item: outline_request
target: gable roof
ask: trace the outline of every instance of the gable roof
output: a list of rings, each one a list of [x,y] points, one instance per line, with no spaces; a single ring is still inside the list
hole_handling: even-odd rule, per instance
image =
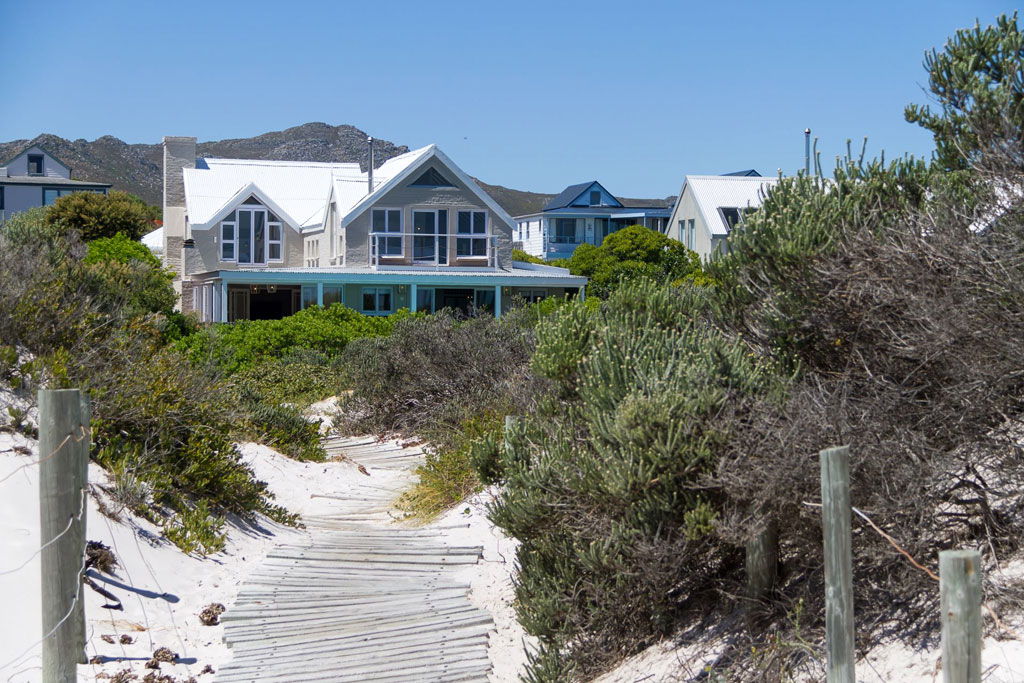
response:
[[[613,198],[618,206],[622,207],[621,203],[596,180],[569,186],[549,201],[541,211],[546,211],[568,207],[572,205],[574,201],[593,186],[596,185],[605,193]]]
[[[779,178],[769,178],[731,175],[727,176],[687,175],[679,199],[688,188],[692,194],[696,205],[710,234],[717,237],[728,235],[729,229],[720,208],[738,208],[759,207],[768,191],[779,182]]]
[[[72,174],[72,168],[67,165],[41,145],[33,141],[29,141],[19,151],[4,162],[0,163],[0,167],[7,167],[11,163],[24,154],[28,152],[33,148],[37,148],[48,156],[59,165],[67,169],[69,176]]]
[[[749,169],[745,170],[737,171],[726,173],[721,175],[728,176],[734,176],[757,177],[761,177],[761,174],[754,169]]]
[[[385,194],[396,187],[429,162],[435,159],[445,167],[489,208],[491,212],[508,225],[512,226],[516,223],[501,206],[435,145],[427,146],[390,159],[374,172],[374,189],[372,193],[365,194],[355,203],[347,207],[338,199],[343,189],[338,181],[334,185],[334,197],[337,202],[342,226],[349,224],[373,205]]]
[[[238,203],[253,195],[281,214],[281,218],[297,229],[319,225],[323,209],[335,175],[360,176],[359,165],[354,163],[332,163],[220,159],[211,158],[200,161],[197,168],[183,168],[186,205],[190,225],[197,229],[209,228]]]

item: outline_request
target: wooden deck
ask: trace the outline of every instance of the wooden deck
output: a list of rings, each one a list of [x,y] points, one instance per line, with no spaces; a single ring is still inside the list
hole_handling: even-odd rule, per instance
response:
[[[216,680],[226,683],[308,681],[487,681],[490,664],[486,650],[492,617],[468,602],[469,585],[457,583],[452,574],[461,566],[478,562],[483,548],[452,546],[445,538],[445,529],[419,529],[397,526],[387,513],[401,487],[376,486],[373,471],[391,469],[410,473],[423,459],[422,451],[363,439],[332,439],[325,443],[329,453],[344,453],[371,473],[361,495],[340,497],[337,515],[303,518],[309,532],[307,541],[277,546],[241,587],[236,604],[223,615],[225,639],[235,654],[232,662],[217,672]]]

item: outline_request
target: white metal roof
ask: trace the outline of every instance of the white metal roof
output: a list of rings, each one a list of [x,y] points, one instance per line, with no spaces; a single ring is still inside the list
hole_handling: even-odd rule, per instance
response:
[[[712,236],[727,236],[728,228],[718,208],[736,208],[759,207],[768,191],[778,183],[778,178],[702,175],[686,175],[683,192],[688,186],[692,193],[696,204]]]
[[[164,240],[164,228],[160,227],[148,233],[142,237],[140,241],[156,255],[161,256],[163,252]]]
[[[201,229],[209,227],[220,218],[219,214],[230,209],[230,205],[243,190],[252,191],[263,199],[272,201],[283,214],[282,219],[297,229],[318,225],[321,221],[323,209],[334,177],[360,177],[359,164],[223,159],[206,159],[199,163],[201,168],[183,170],[186,204],[189,222],[193,229]],[[363,175],[363,192],[365,195],[365,175]]]

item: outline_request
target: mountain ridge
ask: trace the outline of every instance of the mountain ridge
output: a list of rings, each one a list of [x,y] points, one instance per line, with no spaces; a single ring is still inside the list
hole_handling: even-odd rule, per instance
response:
[[[56,135],[45,133],[34,138],[0,142],[0,164],[32,145],[39,145],[73,169],[73,178],[113,184],[113,189],[127,191],[156,206],[162,205],[162,144],[127,143],[111,135],[104,135],[90,142],[84,139],[69,140]],[[310,122],[279,131],[273,131],[247,138],[234,138],[197,143],[197,155],[202,157],[331,162],[358,162],[365,171],[368,161],[367,134],[354,126],[345,124],[335,126],[322,122]],[[538,213],[555,194],[529,192],[486,183],[473,177],[511,216]],[[408,151],[407,147],[375,137],[374,148],[375,165]],[[666,206],[666,200],[650,199],[623,199],[624,203],[635,206]]]

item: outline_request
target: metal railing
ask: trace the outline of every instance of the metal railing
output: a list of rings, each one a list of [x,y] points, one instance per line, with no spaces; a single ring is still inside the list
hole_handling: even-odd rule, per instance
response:
[[[376,268],[382,265],[431,265],[435,266],[454,265],[454,261],[460,261],[460,265],[484,265],[495,268],[499,267],[498,236],[486,234],[442,234],[399,232],[371,232],[369,236],[370,244],[370,266]]]

